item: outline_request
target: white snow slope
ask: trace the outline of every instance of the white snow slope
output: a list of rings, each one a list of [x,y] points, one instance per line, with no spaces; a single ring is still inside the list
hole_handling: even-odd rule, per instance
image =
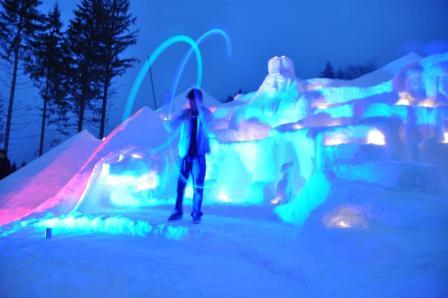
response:
[[[0,225],[1,225],[28,215],[32,213],[34,209],[50,197],[56,194],[72,177],[81,167],[90,155],[101,142],[92,136],[88,131],[84,130],[48,152],[40,158],[35,160],[23,168],[4,179],[0,181]]]

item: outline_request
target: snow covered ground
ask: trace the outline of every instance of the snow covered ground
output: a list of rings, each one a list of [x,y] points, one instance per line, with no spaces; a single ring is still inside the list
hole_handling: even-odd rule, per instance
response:
[[[209,206],[205,203],[203,223],[193,226],[188,215],[178,223],[167,223],[166,218],[172,210],[170,206],[143,209],[109,210],[101,214],[75,215],[71,223],[53,225],[53,238],[45,240],[43,226],[30,225],[7,237],[0,238],[0,297],[446,297],[448,293],[448,208],[446,202],[446,193],[398,192],[367,184],[339,181],[332,184],[328,201],[314,210],[309,219],[301,229],[280,222],[270,206]],[[144,232],[137,234],[115,222],[115,234],[103,233],[99,225],[84,229],[78,223],[87,216],[103,223],[109,219],[120,218],[129,225]],[[191,206],[186,206],[186,214]]]

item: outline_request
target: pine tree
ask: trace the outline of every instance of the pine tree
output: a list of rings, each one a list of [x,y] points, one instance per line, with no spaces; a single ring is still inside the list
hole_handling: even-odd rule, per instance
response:
[[[334,79],[335,77],[335,75],[333,67],[329,61],[327,61],[325,68],[321,73],[319,77],[324,78]]]
[[[26,69],[34,83],[39,89],[44,102],[42,114],[41,130],[39,148],[39,156],[43,155],[45,135],[46,121],[49,116],[55,113],[55,109],[49,110],[49,104],[52,104],[65,112],[67,104],[65,99],[67,94],[67,87],[65,74],[67,69],[66,64],[67,60],[64,47],[64,34],[62,31],[62,23],[60,19],[60,11],[57,3],[45,18],[43,24],[42,29],[31,42],[32,48],[32,55],[26,64]]]
[[[101,16],[101,20],[102,27],[100,39],[101,51],[102,55],[100,60],[102,92],[102,102],[99,137],[101,139],[104,137],[107,105],[111,90],[111,85],[112,81],[115,77],[120,76],[138,60],[131,58],[123,58],[119,55],[130,46],[135,44],[137,39],[137,31],[131,31],[131,26],[135,24],[136,19],[129,11],[130,5],[129,0],[105,0]]]
[[[335,78],[340,79],[345,79],[345,74],[341,67],[338,67],[338,70],[337,70]]]
[[[0,144],[3,144],[4,140],[4,121],[5,117],[4,116],[3,103],[3,99],[0,93]]]
[[[85,118],[86,108],[87,103],[98,98],[101,93],[101,71],[99,67],[99,62],[101,58],[101,53],[100,38],[102,25],[100,16],[103,9],[103,0],[82,0],[74,12],[74,18],[70,22],[67,34],[68,47],[70,58],[70,92],[75,102],[78,115],[78,121],[77,128],[78,132],[82,131]]]
[[[340,79],[351,80],[355,79],[373,71],[377,69],[377,65],[376,64],[373,60],[370,60],[363,63],[354,64],[350,64],[343,69],[342,70],[339,66],[337,73],[336,78]]]
[[[6,152],[8,152],[12,117],[15,92],[17,81],[19,63],[23,62],[29,54],[30,48],[30,41],[40,27],[42,17],[36,8],[41,4],[41,0],[0,0],[1,9],[0,14],[0,57],[12,65],[13,70],[11,79],[9,100],[6,121],[4,146]]]

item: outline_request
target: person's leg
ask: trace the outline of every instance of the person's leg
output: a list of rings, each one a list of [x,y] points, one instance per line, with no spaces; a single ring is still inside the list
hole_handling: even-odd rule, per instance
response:
[[[193,161],[192,174],[194,189],[193,205],[193,209],[192,216],[195,214],[202,216],[201,210],[203,197],[204,183],[205,176],[206,172],[206,165],[205,156],[198,156]]]
[[[180,166],[179,173],[177,188],[177,195],[175,207],[175,211],[178,212],[182,213],[183,209],[183,200],[186,184],[188,180],[189,176],[192,166],[192,162],[186,157],[181,159],[179,166]]]

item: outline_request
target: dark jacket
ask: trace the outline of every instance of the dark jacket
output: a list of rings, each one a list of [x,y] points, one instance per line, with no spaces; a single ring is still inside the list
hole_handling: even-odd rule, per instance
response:
[[[193,115],[191,109],[184,109],[181,114],[172,121],[172,128],[176,128],[180,126],[180,136],[178,145],[179,157],[182,158],[188,155],[191,140],[192,126],[191,128],[192,122],[191,120]],[[213,116],[211,112],[207,109],[203,107],[200,107],[198,118],[196,133],[196,150],[199,155],[204,155],[210,152],[209,134],[210,132],[208,127],[213,120]]]
[[[11,168],[10,161],[6,158],[0,158],[0,180],[4,178],[10,174],[11,172]]]

